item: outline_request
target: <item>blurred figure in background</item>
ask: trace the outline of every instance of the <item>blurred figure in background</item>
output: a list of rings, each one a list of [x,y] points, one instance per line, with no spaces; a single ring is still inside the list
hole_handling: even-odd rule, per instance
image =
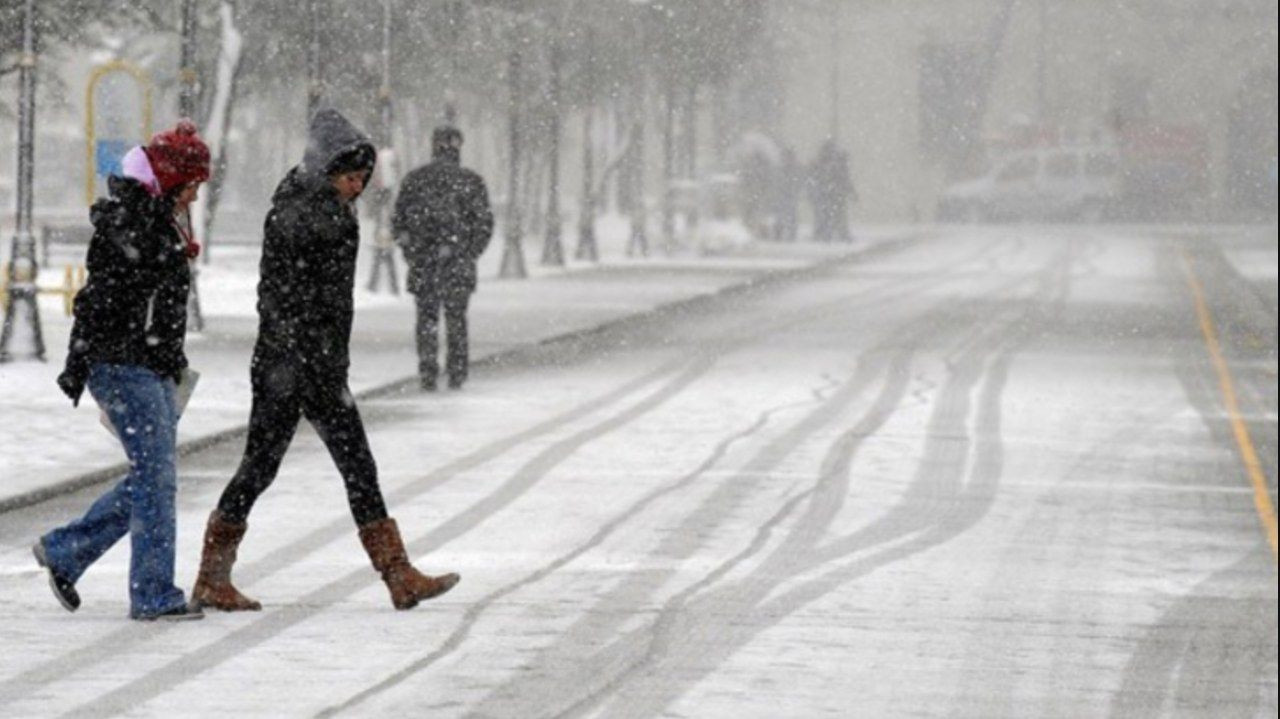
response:
[[[775,208],[774,239],[780,242],[795,242],[798,234],[798,220],[800,196],[803,190],[804,182],[803,171],[798,162],[794,151],[790,146],[783,148],[781,161],[775,183]]]
[[[809,172],[809,192],[814,211],[814,239],[819,242],[852,242],[852,234],[849,228],[848,216],[850,202],[857,202],[857,194],[850,174],[848,157],[837,145],[834,139],[828,139],[822,146]]]

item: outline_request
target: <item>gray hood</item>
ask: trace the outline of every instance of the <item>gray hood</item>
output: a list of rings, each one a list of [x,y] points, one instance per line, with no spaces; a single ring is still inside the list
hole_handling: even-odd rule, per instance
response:
[[[371,159],[376,157],[376,152],[369,138],[359,130],[338,111],[331,109],[324,109],[317,112],[312,118],[308,132],[308,143],[300,168],[301,172],[314,177],[326,175],[332,163],[341,156],[354,150],[366,148]]]

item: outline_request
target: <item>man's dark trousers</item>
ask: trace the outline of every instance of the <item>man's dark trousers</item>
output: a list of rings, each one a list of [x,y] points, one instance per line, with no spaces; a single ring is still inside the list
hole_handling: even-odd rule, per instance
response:
[[[450,387],[459,388],[466,381],[469,363],[469,351],[467,314],[470,297],[470,292],[440,292],[424,290],[417,295],[417,344],[419,360],[419,376],[424,386],[429,387],[435,385],[439,372],[439,327],[442,311],[444,316],[446,339],[446,369]]]

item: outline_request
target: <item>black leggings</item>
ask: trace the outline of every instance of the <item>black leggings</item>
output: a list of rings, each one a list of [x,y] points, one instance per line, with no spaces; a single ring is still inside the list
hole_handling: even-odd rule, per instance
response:
[[[226,521],[244,523],[257,499],[273,482],[301,418],[305,416],[325,444],[344,482],[351,511],[359,527],[388,517],[383,496],[378,484],[376,463],[371,453],[361,418],[345,382],[315,382],[302,377],[292,366],[277,366],[270,369],[254,372],[252,407],[245,453],[239,468],[219,499],[218,508]]]

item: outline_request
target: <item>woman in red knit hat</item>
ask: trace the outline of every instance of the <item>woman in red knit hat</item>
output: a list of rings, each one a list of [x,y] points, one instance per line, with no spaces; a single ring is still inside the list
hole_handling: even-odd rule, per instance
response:
[[[90,214],[95,230],[87,254],[88,282],[75,298],[74,321],[65,370],[58,378],[59,387],[77,404],[86,386],[106,414],[131,463],[128,475],[95,502],[84,516],[41,537],[32,548],[38,563],[46,570],[55,596],[69,612],[81,604],[74,582],[127,532],[132,540],[129,579],[130,617],[141,620],[202,618],[202,612],[189,606],[183,592],[174,584],[177,407],[175,403],[176,384],[187,365],[184,346],[190,275],[188,260],[198,250],[178,218],[196,197],[200,184],[209,178],[210,153],[191,122],[184,120],[171,130],[157,134],[146,146],[133,148],[123,159],[121,175],[108,178],[109,196],[94,203]]]

